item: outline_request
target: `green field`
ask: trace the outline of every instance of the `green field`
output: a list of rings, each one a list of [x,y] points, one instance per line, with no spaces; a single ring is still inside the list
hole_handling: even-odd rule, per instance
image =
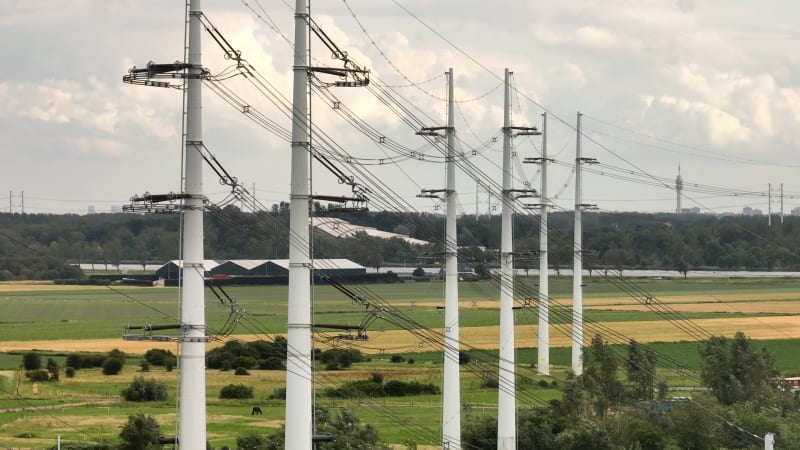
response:
[[[137,372],[140,357],[131,355],[121,376],[103,376],[98,369],[80,370],[74,378],[34,386],[29,380],[18,380],[23,351],[0,353],[0,445],[38,449],[54,445],[56,433],[69,441],[115,441],[120,427],[130,414],[144,412],[156,416],[165,435],[174,435],[177,373],[156,369],[144,374]],[[52,290],[0,289],[0,304],[5,308],[0,323],[0,341],[120,339],[126,324],[177,323],[179,292],[176,288],[111,287]],[[402,356],[415,362],[389,363],[390,354],[372,355],[370,360],[343,371],[329,372],[320,369],[315,378],[317,401],[334,409],[344,407],[354,410],[363,421],[375,424],[386,442],[401,443],[411,437],[420,444],[436,445],[440,438],[441,405],[438,396],[405,397],[335,401],[323,396],[320,391],[346,381],[368,377],[371,372],[380,372],[387,377],[441,385],[442,354],[435,352],[405,352]],[[207,377],[208,437],[214,447],[233,446],[237,435],[274,430],[283,420],[283,402],[266,398],[284,383],[285,373],[253,370],[249,377],[209,369]],[[783,302],[796,302],[789,293],[800,292],[800,281],[793,279],[635,279],[636,285],[660,299],[691,295],[699,302],[721,303],[720,311],[679,313],[687,320],[790,317],[795,314],[766,310],[741,312],[734,305],[749,295],[768,298],[773,294]],[[285,286],[232,286],[223,288],[246,314],[233,331],[232,339],[239,335],[256,335],[267,340],[270,333],[285,333],[287,318],[287,290]],[[442,325],[443,284],[438,282],[358,286],[358,292],[372,301],[391,306],[421,327],[438,328]],[[519,406],[541,405],[560,396],[558,389],[571,359],[570,347],[556,347],[551,349],[552,378],[538,376],[532,363],[536,360],[536,348],[517,349]],[[674,386],[697,387],[698,345],[678,332],[650,345],[659,353],[658,374]],[[466,414],[495,414],[497,389],[482,387],[481,372],[497,362],[497,349],[471,349],[468,341],[462,346],[474,359],[462,372],[462,400]],[[488,282],[460,283],[461,328],[497,326],[498,287]],[[365,306],[356,304],[328,285],[313,288],[315,323],[356,324],[366,317]],[[167,383],[170,397],[166,402],[139,404],[121,401],[118,393],[140,374]],[[585,321],[613,324],[613,329],[624,335],[626,322],[664,321],[665,316],[649,311],[603,309],[585,310]],[[786,376],[800,373],[797,335],[756,341],[775,355],[778,367]],[[596,276],[586,279],[585,300],[624,297],[615,284]],[[211,331],[221,329],[232,311],[207,291],[206,314]],[[255,399],[242,401],[219,400],[219,389],[229,383],[245,383],[255,388]],[[571,278],[551,278],[551,296],[568,301],[571,295]],[[536,308],[516,311],[517,325],[536,325],[538,318]],[[368,331],[400,330],[397,320],[375,320]],[[552,311],[553,325],[569,322],[569,309]],[[67,353],[42,353],[43,360],[54,358],[62,368]],[[261,405],[264,416],[249,416],[252,405]],[[537,280],[532,277],[518,282],[532,288]],[[627,351],[622,344],[613,346],[621,357]],[[734,293],[739,300],[721,300]],[[20,396],[14,395],[19,381]]]

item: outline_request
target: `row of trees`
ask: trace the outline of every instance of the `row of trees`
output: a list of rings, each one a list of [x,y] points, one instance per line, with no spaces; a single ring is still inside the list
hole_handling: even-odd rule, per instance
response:
[[[617,269],[640,268],[689,270],[702,267],[732,269],[768,270],[777,269],[791,270],[800,268],[800,259],[795,251],[800,247],[799,219],[787,216],[785,223],[771,227],[761,217],[619,213],[585,213],[583,222],[585,258],[584,267],[590,270],[606,267]],[[81,216],[73,215],[40,215],[0,213],[0,279],[73,278],[81,275],[69,264],[92,263],[106,267],[126,263],[164,262],[178,258],[179,240],[179,217],[172,215],[154,215],[102,214]],[[425,246],[414,246],[400,239],[380,239],[363,234],[347,239],[336,238],[319,231],[314,232],[316,258],[349,258],[369,267],[392,265],[416,265],[421,257],[430,263],[431,256],[440,255],[444,221],[442,215],[392,212],[334,213],[318,207],[318,213],[338,216],[355,224],[408,235],[432,243]],[[288,258],[288,206],[276,206],[270,212],[244,213],[234,206],[209,211],[205,224],[205,254],[209,259]],[[464,262],[497,265],[501,225],[499,216],[466,216],[459,219],[460,256]],[[570,267],[572,260],[572,213],[559,212],[550,215],[550,261],[553,266]],[[538,218],[531,216],[518,216],[514,225],[516,264],[520,267],[536,267],[535,252],[538,248]]]

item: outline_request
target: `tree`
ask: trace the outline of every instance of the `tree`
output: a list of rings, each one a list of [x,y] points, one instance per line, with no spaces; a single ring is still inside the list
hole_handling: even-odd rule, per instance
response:
[[[136,377],[129,387],[125,389],[120,393],[125,400],[134,402],[155,401],[162,401],[167,399],[167,387],[165,383],[160,383],[152,379],[146,380],[142,377]]]
[[[60,369],[58,363],[52,358],[48,358],[46,367],[49,374],[49,379],[52,381],[58,381],[59,377]]]
[[[41,357],[38,353],[34,352],[28,352],[23,355],[23,368],[27,371],[36,370],[41,369]]]
[[[128,417],[128,422],[122,426],[119,436],[124,442],[119,448],[122,450],[154,450],[162,448],[158,444],[158,439],[161,434],[158,422],[153,417],[141,413],[136,415],[132,415]]]
[[[496,417],[482,416],[470,416],[465,422],[462,432],[462,443],[464,448],[489,449],[497,448],[497,435],[498,425]]]
[[[618,364],[612,348],[609,344],[604,341],[600,335],[596,335],[592,338],[591,345],[583,351],[585,370],[582,376],[585,388],[591,393],[596,414],[603,418],[607,416],[610,408],[621,401],[623,389],[621,383],[616,376]]]
[[[722,336],[715,336],[710,338],[701,345],[700,354],[702,362],[701,373],[702,381],[722,404],[729,405],[742,402],[750,402],[757,406],[761,406],[769,402],[777,393],[776,387],[779,381],[780,374],[775,365],[775,357],[764,348],[759,351],[754,348],[752,342],[741,330],[730,340]]]
[[[242,384],[234,385],[235,384],[230,384],[223,387],[220,391],[219,397],[222,399],[246,399],[254,397],[253,388]]]
[[[316,427],[314,435],[329,435],[334,437],[334,441],[317,444],[316,450],[390,450],[392,448],[378,442],[378,430],[369,424],[362,426],[361,422],[353,413],[346,409],[341,409],[338,416],[332,417],[329,410],[325,407],[320,405],[314,405],[314,414]],[[237,450],[283,450],[285,446],[285,430],[282,429],[266,437],[255,435],[249,435],[237,437]]]
[[[325,434],[334,436],[334,441],[321,444],[319,450],[390,450],[389,446],[378,443],[378,430],[370,424],[362,425],[359,418],[347,409],[341,409],[339,415],[332,418],[329,411],[326,407],[317,406],[314,411],[317,425],[316,434]]]
[[[124,365],[124,361],[118,358],[106,358],[102,366],[102,373],[105,375],[116,375],[120,373]]]
[[[671,255],[673,268],[682,274],[686,278],[691,267],[691,262],[692,254],[691,249],[688,245],[676,238],[672,240],[672,251]]]
[[[656,386],[655,382],[656,378],[656,365],[657,357],[655,351],[650,347],[644,347],[631,338],[628,348],[628,356],[626,360],[626,369],[628,380],[632,383],[631,390],[631,397],[638,400],[653,401]]]

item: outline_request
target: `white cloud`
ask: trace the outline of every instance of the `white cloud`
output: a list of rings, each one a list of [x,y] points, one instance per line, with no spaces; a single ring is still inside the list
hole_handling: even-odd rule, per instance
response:
[[[103,159],[122,159],[126,157],[132,156],[129,147],[124,143],[116,140],[101,138],[74,137],[66,140],[72,150],[73,155],[82,159],[100,158]]]

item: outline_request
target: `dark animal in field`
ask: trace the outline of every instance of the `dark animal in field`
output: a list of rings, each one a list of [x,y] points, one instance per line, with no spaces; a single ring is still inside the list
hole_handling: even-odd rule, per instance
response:
[[[262,415],[262,410],[259,406],[255,406],[252,408],[251,415]]]

